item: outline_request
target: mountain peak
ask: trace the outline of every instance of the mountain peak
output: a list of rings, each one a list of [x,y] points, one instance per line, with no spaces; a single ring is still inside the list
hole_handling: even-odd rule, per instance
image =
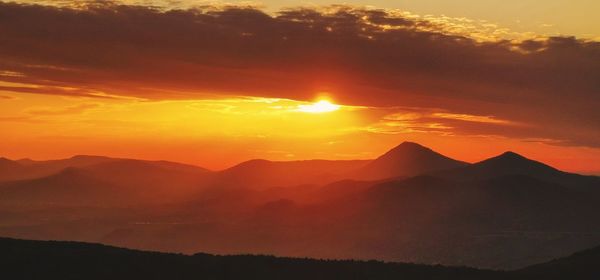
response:
[[[440,154],[426,147],[414,142],[403,142],[376,159],[364,167],[361,173],[364,179],[383,179],[388,178],[419,175],[433,171],[454,168],[464,166],[464,162],[457,161]]]
[[[391,149],[384,154],[377,158],[376,160],[383,160],[387,158],[392,158],[405,157],[411,155],[419,155],[424,156],[429,155],[433,156],[434,155],[441,155],[434,151],[429,148],[414,142],[407,142],[405,141]]]
[[[549,176],[554,176],[561,172],[554,168],[545,164],[525,157],[517,153],[510,151],[508,151],[491,158],[489,158],[466,167],[460,172],[456,176],[464,178],[479,179],[483,179],[503,176],[508,175],[527,175],[536,178],[545,178]]]
[[[405,141],[398,145],[394,148],[392,150],[399,148],[402,148],[419,149],[432,150],[428,148],[415,142]]]
[[[497,158],[518,159],[528,159],[523,156],[515,152],[511,151],[507,151],[501,154],[502,155],[497,156]]]
[[[524,156],[512,151],[507,151],[503,153],[494,157],[487,159],[481,162],[482,163],[493,163],[500,164],[500,163],[512,165],[510,164],[542,164],[538,162],[530,159]]]

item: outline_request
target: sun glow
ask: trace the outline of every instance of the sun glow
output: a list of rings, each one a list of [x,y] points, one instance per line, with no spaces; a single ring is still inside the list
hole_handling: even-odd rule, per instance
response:
[[[339,105],[334,104],[326,100],[321,100],[317,102],[312,104],[306,105],[298,105],[298,107],[297,111],[301,112],[310,113],[323,113],[330,112],[338,110],[341,106]]]

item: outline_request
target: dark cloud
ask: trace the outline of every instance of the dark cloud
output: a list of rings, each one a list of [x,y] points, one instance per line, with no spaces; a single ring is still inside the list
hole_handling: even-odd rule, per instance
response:
[[[0,9],[0,69],[24,75],[10,78],[15,82],[76,88],[80,91],[57,92],[45,87],[38,88],[35,93],[92,95],[96,92],[154,99],[201,98],[207,94],[240,95],[312,99],[318,91],[329,91],[342,103],[377,106],[409,106],[439,108],[452,112],[490,116],[530,125],[532,137],[556,139],[571,145],[600,146],[600,43],[565,37],[529,40],[518,43],[503,41],[482,42],[463,36],[444,33],[443,22],[432,23],[381,10],[369,10],[340,6],[323,9],[289,9],[272,16],[253,8],[233,7],[222,9],[212,7],[184,10],[167,10],[141,6],[97,5],[76,9],[1,3]]]

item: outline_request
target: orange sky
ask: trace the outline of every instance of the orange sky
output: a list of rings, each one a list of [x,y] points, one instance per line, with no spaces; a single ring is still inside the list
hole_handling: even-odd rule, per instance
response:
[[[62,158],[78,154],[90,154],[147,159],[165,159],[195,164],[213,169],[221,169],[251,158],[265,158],[275,160],[292,160],[318,158],[335,159],[367,159],[376,157],[402,141],[416,141],[457,159],[469,161],[477,161],[511,149],[563,169],[572,171],[593,172],[598,167],[599,149],[550,145],[531,140],[510,138],[497,135],[464,135],[445,122],[445,118],[462,118],[469,122],[497,122],[493,117],[442,114],[438,119],[423,120],[423,113],[405,112],[400,108],[388,108],[345,106],[330,112],[306,112],[302,109],[312,103],[281,99],[250,98],[166,101],[116,100],[107,101],[90,98],[55,97],[44,95],[5,94],[11,98],[0,101],[3,115],[0,129],[5,132],[0,154],[13,159],[29,157],[40,159]],[[516,124],[500,123],[508,127]]]
[[[487,32],[475,33],[471,24],[413,18],[385,10],[305,10],[274,16],[253,9],[217,10],[206,12],[187,10],[175,12],[149,9],[141,6],[119,7],[107,6],[74,10],[0,3],[0,31],[7,35],[0,39],[0,155],[11,158],[48,159],[90,154],[147,159],[162,159],[191,163],[212,169],[221,169],[251,158],[264,158],[273,160],[374,158],[403,141],[415,141],[456,159],[473,162],[510,150],[565,170],[586,173],[600,173],[600,152],[598,79],[600,44],[589,40],[538,37],[534,40],[503,41]],[[326,103],[313,104],[324,99],[339,106]],[[19,24],[23,20],[30,20],[28,25]]]

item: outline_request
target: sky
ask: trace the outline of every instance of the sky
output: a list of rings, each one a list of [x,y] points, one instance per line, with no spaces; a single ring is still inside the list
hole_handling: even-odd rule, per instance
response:
[[[415,141],[457,159],[473,162],[511,150],[569,171],[600,174],[600,66],[599,19],[591,14],[599,4],[592,1],[475,1],[424,1],[349,1],[333,6],[300,1],[271,1],[227,4],[203,1],[128,1],[123,3],[55,1],[0,2],[0,128],[2,132],[1,157],[47,159],[89,154],[148,159],[163,159],[189,163],[219,170],[254,157],[274,160],[329,159],[366,159],[375,157],[403,141]]]

